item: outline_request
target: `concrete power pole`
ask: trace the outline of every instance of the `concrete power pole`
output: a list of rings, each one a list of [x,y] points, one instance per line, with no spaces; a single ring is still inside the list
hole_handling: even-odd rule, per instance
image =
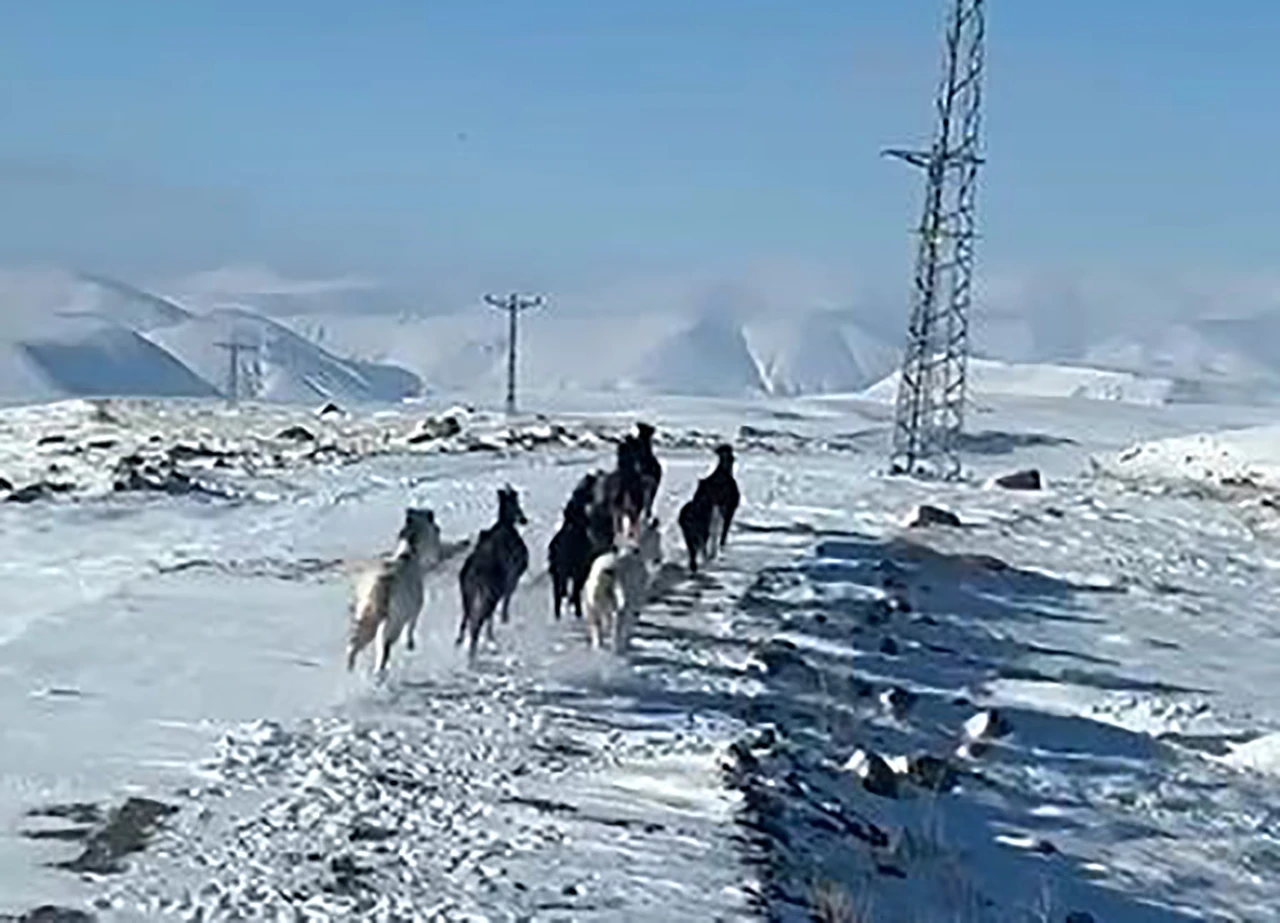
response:
[[[891,469],[896,473],[956,478],[961,474],[959,451],[965,408],[969,344],[968,333],[976,226],[975,202],[978,168],[982,163],[980,135],[985,30],[983,0],[952,0],[946,28],[943,74],[935,104],[938,124],[929,150],[892,150],[884,152],[924,170],[927,176],[925,202],[920,228],[910,321],[897,398]]]
[[[485,295],[484,300],[489,305],[508,314],[508,341],[506,411],[510,416],[517,412],[516,390],[518,316],[524,311],[542,306],[545,302],[542,296],[524,296],[514,293],[503,297]]]

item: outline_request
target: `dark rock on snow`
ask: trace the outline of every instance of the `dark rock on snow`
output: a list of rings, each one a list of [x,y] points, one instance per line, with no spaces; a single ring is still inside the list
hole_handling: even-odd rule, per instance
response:
[[[919,528],[933,526],[959,527],[963,524],[956,514],[942,508],[922,503],[915,511],[908,523],[908,528]]]
[[[1026,469],[1001,476],[994,479],[993,483],[997,486],[1007,489],[1016,490],[1040,490],[1043,486],[1041,474],[1037,469]]]
[[[92,914],[82,910],[51,905],[43,905],[19,915],[0,914],[0,923],[93,923],[97,918]]]
[[[889,798],[898,798],[898,780],[896,775],[883,758],[871,751],[859,749],[850,758],[845,768],[861,779],[864,788],[870,793]]]
[[[911,758],[908,763],[907,777],[917,786],[934,792],[948,792],[956,785],[958,773],[947,760],[927,754],[923,754]]]
[[[55,865],[60,868],[79,873],[109,874],[123,871],[122,858],[145,848],[165,818],[177,812],[178,808],[152,799],[131,797],[108,813],[104,822],[92,829],[84,836],[82,853],[75,858]]]
[[[286,428],[277,433],[275,439],[299,442],[314,442],[316,438],[314,434],[304,427],[299,425],[294,425]]]
[[[59,494],[67,493],[74,489],[74,485],[60,482],[39,481],[14,491],[6,498],[6,502],[27,504],[44,499],[48,499]]]

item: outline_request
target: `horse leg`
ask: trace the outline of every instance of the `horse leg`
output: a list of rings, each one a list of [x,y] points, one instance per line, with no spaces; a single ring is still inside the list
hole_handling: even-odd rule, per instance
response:
[[[552,580],[553,602],[553,614],[556,621],[560,621],[562,604],[566,591],[567,578],[557,573],[552,573]]]
[[[388,623],[385,619],[378,624],[375,640],[375,653],[376,657],[375,670],[379,677],[384,675],[389,662],[390,652],[393,640],[388,629]]]
[[[476,618],[471,621],[470,628],[470,640],[468,656],[469,662],[474,663],[477,656],[477,651],[481,629],[480,619]]]
[[[406,649],[411,652],[416,649],[416,629],[422,606],[414,611],[406,626]]]
[[[459,627],[459,631],[455,643],[455,647],[460,646],[465,639],[468,627],[471,620],[471,606],[468,595],[464,592],[462,600],[462,613]]]

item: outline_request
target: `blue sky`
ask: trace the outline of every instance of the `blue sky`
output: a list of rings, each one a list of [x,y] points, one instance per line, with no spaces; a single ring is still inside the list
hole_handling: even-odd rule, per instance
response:
[[[143,276],[249,260],[301,272],[367,272],[416,283],[465,278],[560,287],[625,276],[794,259],[905,288],[921,179],[906,166],[878,158],[880,147],[925,140],[938,64],[943,0],[216,0],[42,0],[0,6],[0,262],[57,261]],[[1280,183],[1269,163],[1280,139],[1274,108],[1274,38],[1280,34],[1280,5],[1271,0],[990,1],[987,129],[980,258],[985,271],[1251,272],[1275,266]]]

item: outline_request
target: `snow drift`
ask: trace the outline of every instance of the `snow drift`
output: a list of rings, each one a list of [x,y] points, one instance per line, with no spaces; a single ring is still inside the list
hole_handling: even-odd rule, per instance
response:
[[[1170,482],[1190,482],[1280,488],[1280,424],[1216,432],[1208,432],[1135,444],[1115,456],[1094,459],[1096,466],[1104,472],[1119,477]]]
[[[1028,363],[1015,364],[974,358],[969,364],[969,390],[974,397],[1001,395],[1042,398],[1072,398],[1152,405],[1166,403],[1175,384],[1167,379],[1143,377],[1132,373],[1111,371],[1080,366]],[[866,399],[886,403],[895,401],[901,373],[896,371],[865,391],[861,396]]]

